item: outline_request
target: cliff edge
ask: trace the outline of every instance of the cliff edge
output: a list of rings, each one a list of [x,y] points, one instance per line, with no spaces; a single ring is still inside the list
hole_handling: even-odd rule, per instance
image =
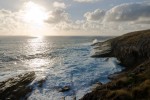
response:
[[[94,89],[91,93],[86,94],[81,100],[134,100],[149,100],[150,96],[150,30],[142,30],[144,31],[139,31],[128,33],[124,35],[108,40],[104,42],[100,42],[93,45],[96,52],[95,53],[92,57],[115,57],[119,60],[120,60],[122,65],[123,64],[126,68],[126,70],[114,77],[111,82],[108,83],[103,85],[100,85]]]

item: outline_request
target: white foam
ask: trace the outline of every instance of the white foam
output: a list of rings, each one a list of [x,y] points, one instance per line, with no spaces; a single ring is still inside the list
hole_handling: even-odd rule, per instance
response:
[[[72,48],[66,49],[62,49],[65,51],[58,51],[62,53],[60,58],[55,59],[53,66],[47,72],[47,79],[45,84],[43,88],[39,88],[35,91],[33,93],[30,97],[29,100],[35,100],[33,99],[40,100],[45,100],[51,98],[51,100],[59,100],[64,97],[68,100],[72,100],[73,96],[75,95],[77,100],[79,99],[87,93],[91,91],[92,85],[97,82],[100,81],[103,83],[105,83],[109,81],[107,78],[107,76],[115,72],[120,71],[121,71],[122,68],[121,67],[117,65],[118,61],[116,58],[111,58],[108,60],[105,59],[107,58],[91,58],[90,55],[90,47],[86,45],[84,47],[82,44],[82,46],[75,48],[77,49]],[[57,91],[58,87],[62,87],[65,86],[70,86],[71,88],[71,90],[67,92],[63,93]],[[35,92],[37,91],[42,91],[40,92]]]

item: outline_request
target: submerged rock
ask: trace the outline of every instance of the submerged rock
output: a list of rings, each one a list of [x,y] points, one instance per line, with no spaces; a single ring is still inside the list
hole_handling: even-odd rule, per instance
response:
[[[65,92],[70,90],[71,89],[70,86],[65,86],[61,88],[60,87],[59,92]]]

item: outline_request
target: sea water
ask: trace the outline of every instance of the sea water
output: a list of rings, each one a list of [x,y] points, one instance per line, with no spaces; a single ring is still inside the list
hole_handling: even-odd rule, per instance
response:
[[[121,71],[122,67],[117,64],[117,60],[114,58],[91,58],[92,45],[92,41],[96,39],[100,41],[103,41],[111,37],[42,37],[38,38],[34,37],[0,37],[0,82],[25,72],[31,71],[35,71],[36,77],[35,81],[41,78],[45,77],[46,81],[42,87],[35,87],[34,91],[31,94],[28,99],[31,100],[61,100],[63,97],[66,100],[72,100],[73,97],[76,97],[77,100],[79,99],[87,93],[91,91],[92,87],[96,82],[100,82],[105,83],[109,81],[107,77],[111,74],[115,72]],[[70,90],[66,92],[59,92],[58,89],[59,87],[70,86]]]

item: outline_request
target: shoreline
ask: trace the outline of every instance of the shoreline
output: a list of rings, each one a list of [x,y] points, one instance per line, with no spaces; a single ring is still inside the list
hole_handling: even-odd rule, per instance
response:
[[[44,82],[46,81],[46,78],[43,78],[35,82],[32,82],[36,79],[36,75],[34,71],[30,71],[32,72],[28,72],[20,74],[14,77],[8,79],[4,81],[0,82],[0,100],[27,100],[28,98],[31,94],[34,89],[35,84],[38,87],[42,87]]]
[[[110,100],[108,99],[115,100],[134,100],[132,99],[141,100],[148,100],[149,97],[150,99],[150,52],[149,54],[150,46],[150,30],[146,30],[142,31],[139,31],[126,34],[122,36],[116,37],[112,39],[107,40],[103,42],[99,42],[91,46],[96,46],[96,50],[95,55],[91,56],[96,58],[103,57],[108,57],[105,61],[109,61],[109,57],[114,57],[118,59],[120,62],[115,62],[116,65],[124,66],[124,67],[121,71],[113,73],[108,76],[109,82],[105,84],[103,84],[100,82],[92,85],[96,85],[98,86],[94,87],[90,93],[85,94],[81,100]],[[46,78],[38,80],[38,81],[34,83],[33,81],[36,77],[35,76],[35,72],[28,72],[19,75],[15,77],[9,79],[2,82],[0,82],[0,95],[2,95],[0,99],[4,100],[8,99],[10,100],[17,99],[17,100],[21,99],[26,100],[34,89],[34,84],[38,87],[42,87],[44,82],[45,82]],[[69,87],[66,88],[69,89]],[[140,94],[142,95],[137,95]]]
[[[107,83],[102,85],[97,86],[92,92],[86,94],[81,100],[129,100],[134,100],[132,99],[141,100],[149,100],[150,96],[150,51],[149,53],[150,47],[150,30],[142,30],[144,31],[139,31],[128,33],[124,35],[108,40],[92,45],[96,46],[97,52],[92,57],[98,58],[101,57],[116,57],[121,63],[125,68],[125,69],[115,75],[117,73],[112,74],[112,78],[111,78],[110,82]],[[104,49],[104,46],[109,46],[105,48],[111,48],[111,50],[107,49]],[[110,45],[107,44],[110,43]]]

